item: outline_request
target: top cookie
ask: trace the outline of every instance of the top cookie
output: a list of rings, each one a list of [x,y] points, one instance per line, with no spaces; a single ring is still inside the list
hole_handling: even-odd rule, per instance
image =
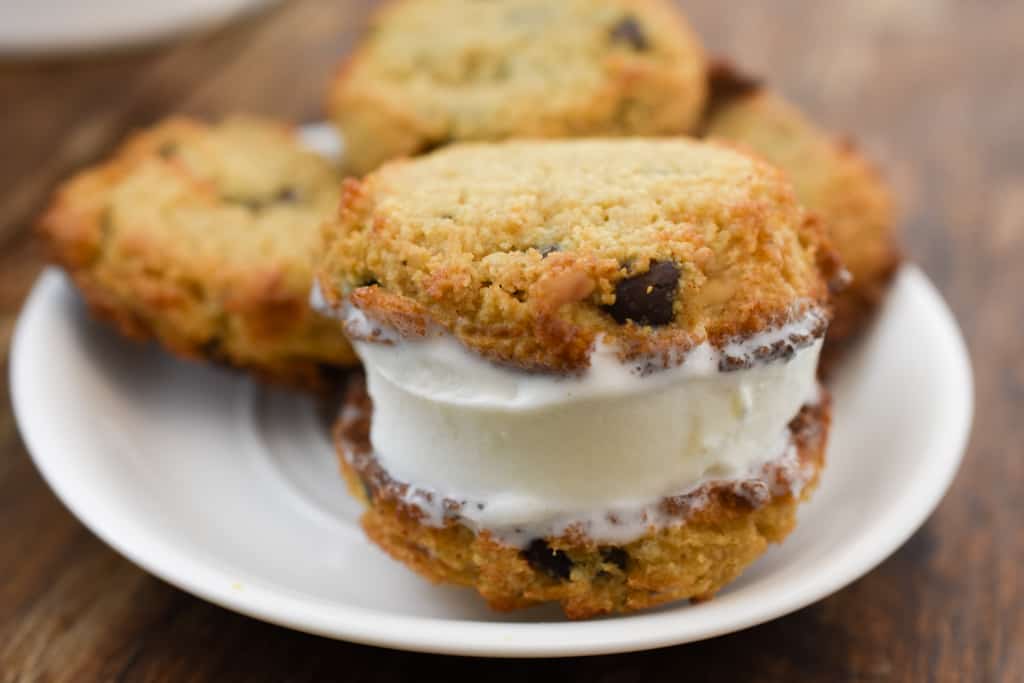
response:
[[[880,300],[900,258],[895,229],[893,201],[888,188],[879,173],[848,141],[837,139],[816,126],[795,107],[780,96],[723,64],[715,67],[711,81],[711,102],[705,127],[708,136],[740,144],[784,170],[792,181],[799,200],[822,219],[833,245],[852,277],[850,285],[835,298],[835,316],[829,331],[830,346],[843,341],[855,334]]]
[[[251,118],[234,118],[217,125],[176,117],[132,137],[107,161],[81,172],[61,187],[38,225],[56,260],[67,269],[95,312],[114,322],[123,333],[136,338],[154,338],[181,355],[221,360],[294,385],[322,387],[324,367],[354,363],[353,351],[335,325],[311,311],[308,305],[314,251],[319,244],[320,224],[337,209],[339,176],[329,163],[304,147],[288,126]]]
[[[719,346],[827,305],[826,271],[835,266],[818,230],[795,199],[787,179],[773,167],[726,147],[685,139],[630,139],[535,141],[455,145],[418,159],[389,163],[362,181],[346,180],[339,219],[325,225],[328,247],[317,280],[329,304],[339,305],[346,297],[371,318],[409,335],[423,334],[434,323],[455,334],[466,346],[492,360],[528,369],[556,372],[584,369],[598,334],[618,346],[624,358],[662,354],[666,361],[705,339]]]
[[[702,47],[686,21],[668,0],[397,0],[380,12],[367,37],[340,69],[328,97],[329,114],[345,135],[347,170],[360,175],[393,158],[418,154],[454,141],[494,141],[515,137],[565,137],[680,134],[697,125],[707,89]]]

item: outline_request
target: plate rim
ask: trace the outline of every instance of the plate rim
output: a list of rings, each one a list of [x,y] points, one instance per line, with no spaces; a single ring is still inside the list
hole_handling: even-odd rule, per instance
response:
[[[0,34],[0,57],[13,60],[55,59],[107,52],[115,53],[165,42],[173,37],[212,29],[229,21],[254,15],[281,0],[230,0],[221,6],[201,6],[188,14],[174,13],[161,22],[135,21],[131,23],[115,22],[114,26],[89,26],[76,31],[60,30],[36,33],[28,36],[9,32]]]
[[[885,517],[887,526],[874,519],[873,530],[833,554],[829,571],[822,571],[799,587],[784,585],[755,609],[737,609],[726,596],[707,604],[685,608],[689,611],[710,611],[725,604],[725,611],[707,628],[673,622],[679,611],[644,613],[580,622],[510,623],[405,615],[348,605],[321,606],[302,594],[262,584],[260,580],[247,581],[244,591],[236,589],[239,574],[218,569],[214,562],[191,556],[187,550],[133,527],[134,520],[115,520],[60,476],[60,454],[48,453],[46,434],[38,428],[37,410],[43,384],[30,381],[28,362],[33,331],[41,316],[52,315],[52,304],[73,288],[59,270],[50,266],[38,278],[22,310],[12,338],[9,371],[13,412],[28,452],[49,487],[74,516],[106,544],[144,570],[178,588],[227,609],[271,623],[312,634],[364,644],[420,652],[471,656],[520,657],[584,656],[645,650],[707,639],[770,621],[816,602],[859,579],[899,549],[928,519],[948,491],[964,458],[974,414],[974,379],[967,347],[952,312],[932,282],[915,264],[904,265],[896,277],[909,279],[929,298],[957,353],[955,363],[946,369],[960,389],[955,422],[946,426],[945,452],[931,455],[936,466],[915,482],[915,492]]]

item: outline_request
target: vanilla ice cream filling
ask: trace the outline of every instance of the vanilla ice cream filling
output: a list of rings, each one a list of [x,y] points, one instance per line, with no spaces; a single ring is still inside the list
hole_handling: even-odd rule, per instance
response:
[[[822,314],[813,310],[788,324],[718,348],[706,342],[688,351],[678,365],[651,371],[648,363],[622,363],[613,347],[599,340],[592,351],[589,369],[578,375],[537,374],[496,365],[467,350],[451,335],[440,331],[417,340],[403,339],[368,320],[358,309],[349,307],[344,316],[349,331],[373,327],[378,342],[353,342],[365,366],[368,392],[373,404],[370,439],[375,459],[393,480],[407,484],[405,501],[422,509],[426,523],[440,525],[453,514],[451,501],[456,501],[459,521],[477,530],[486,529],[508,542],[521,545],[538,536],[559,535],[572,525],[598,541],[625,542],[666,521],[658,511],[661,500],[695,491],[705,483],[756,479],[768,463],[783,463],[796,473],[787,479],[798,490],[809,477],[799,476],[799,460],[787,426],[804,406],[818,401],[816,370],[821,347]],[[784,357],[748,362],[769,347],[801,339]]]

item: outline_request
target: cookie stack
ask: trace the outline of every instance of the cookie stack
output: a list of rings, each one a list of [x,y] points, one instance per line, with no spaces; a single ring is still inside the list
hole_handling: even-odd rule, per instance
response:
[[[154,337],[175,352],[251,369],[260,377],[319,390],[335,386],[337,368],[355,364],[335,431],[341,469],[352,493],[365,503],[364,529],[381,548],[428,579],[472,586],[497,610],[556,600],[574,618],[639,609],[683,598],[708,599],[794,527],[797,505],[813,491],[824,462],[831,407],[818,379],[869,320],[898,261],[889,193],[877,173],[849,144],[833,140],[778,95],[722,64],[710,65],[696,36],[672,3],[659,0],[397,0],[384,8],[328,89],[329,112],[346,144],[342,170],[312,154],[281,124],[242,118],[211,125],[175,119],[134,137],[108,162],[79,174],[60,189],[40,228],[93,309],[131,337]]]

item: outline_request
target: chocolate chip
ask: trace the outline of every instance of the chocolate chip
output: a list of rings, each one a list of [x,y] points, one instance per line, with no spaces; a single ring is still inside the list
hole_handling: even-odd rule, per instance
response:
[[[749,96],[758,92],[763,88],[763,83],[758,79],[749,76],[736,69],[729,61],[715,61],[710,67],[709,76],[710,109],[715,109],[735,99]]]
[[[677,290],[680,270],[676,263],[652,261],[649,270],[645,273],[623,279],[616,286],[616,298],[615,303],[604,308],[620,325],[630,320],[641,325],[659,326],[671,323],[674,317],[673,305]]]
[[[275,198],[275,201],[281,203],[290,203],[298,201],[299,197],[297,190],[293,187],[285,187],[280,190]]]
[[[562,580],[569,580],[573,564],[571,559],[564,551],[552,549],[545,540],[537,538],[531,541],[529,545],[522,553],[524,558],[534,570],[545,573],[554,578]]]
[[[416,155],[423,155],[428,154],[452,143],[453,139],[447,136],[439,139],[428,140],[422,143],[416,151]]]
[[[551,254],[561,251],[559,245],[549,245],[539,248],[539,251],[542,257],[545,258]]]
[[[348,374],[348,370],[339,366],[326,363],[319,363],[317,366],[317,372],[321,379],[327,384],[331,386],[337,386],[341,385]]]
[[[214,337],[202,343],[199,347],[199,351],[202,356],[210,360],[225,363],[229,362],[229,357],[224,346],[223,339],[218,337]]]
[[[626,571],[629,560],[629,556],[627,552],[621,548],[615,547],[600,548],[600,553],[603,561],[616,566],[622,571]]]
[[[626,16],[613,26],[610,32],[610,36],[613,43],[627,43],[634,49],[638,51],[643,51],[648,49],[649,45],[645,34],[641,26],[633,16]]]

